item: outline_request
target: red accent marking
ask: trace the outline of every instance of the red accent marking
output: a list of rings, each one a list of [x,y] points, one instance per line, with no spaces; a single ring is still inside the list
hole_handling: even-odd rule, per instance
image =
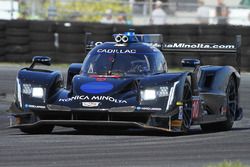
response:
[[[96,78],[97,81],[103,81],[108,79],[106,78],[121,78],[121,76],[119,75],[89,75],[90,78]]]
[[[193,99],[192,102],[192,118],[196,119],[197,117],[198,119],[200,107],[200,100]]]
[[[107,78],[96,78],[96,81],[103,81],[107,80]]]

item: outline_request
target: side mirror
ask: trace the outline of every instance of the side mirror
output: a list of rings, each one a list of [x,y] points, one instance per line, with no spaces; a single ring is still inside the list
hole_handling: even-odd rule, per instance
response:
[[[36,56],[34,57],[33,57],[31,66],[30,67],[31,69],[35,67],[34,66],[37,64],[40,64],[50,66],[51,64],[51,58],[47,56]]]
[[[196,68],[196,67],[200,66],[200,60],[196,59],[182,59],[181,62],[183,67],[192,67]]]

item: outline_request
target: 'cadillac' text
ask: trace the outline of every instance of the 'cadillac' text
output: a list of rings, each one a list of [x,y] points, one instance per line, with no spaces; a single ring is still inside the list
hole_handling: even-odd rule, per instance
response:
[[[98,49],[97,52],[100,53],[118,53],[122,54],[131,53],[129,54],[133,53],[136,53],[136,50],[134,49],[128,49],[124,50],[120,49]]]

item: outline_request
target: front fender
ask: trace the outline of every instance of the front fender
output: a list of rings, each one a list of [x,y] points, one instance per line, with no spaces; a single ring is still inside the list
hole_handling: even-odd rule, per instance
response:
[[[17,98],[19,95],[19,107],[22,108],[29,105],[35,106],[39,106],[43,105],[44,106],[49,98],[55,94],[59,89],[63,87],[63,78],[61,73],[57,71],[42,70],[25,68],[21,69],[18,73],[17,80],[17,87],[19,87],[19,90],[18,88],[16,94]],[[44,95],[44,97],[40,99],[38,98],[34,98],[28,93],[26,92],[31,92],[33,87],[40,87],[44,89],[45,90]],[[27,89],[25,94],[24,90],[24,84],[26,84],[26,89]]]
[[[206,67],[201,67],[201,76],[199,82],[200,91],[203,92],[221,93],[221,94],[225,93],[230,77],[233,76],[235,77],[237,85],[238,88],[240,84],[240,75],[237,71],[236,69],[231,66],[204,66]]]
[[[240,81],[240,75],[233,67],[229,66],[203,66],[205,67],[201,67],[201,76],[199,82],[199,86],[201,95],[205,102],[206,106],[208,106],[210,114],[220,114],[221,112],[221,108],[224,104],[225,106],[226,98],[226,91],[228,84],[228,83],[232,75],[237,83],[237,87],[239,87]]]
[[[142,105],[147,105],[162,107],[164,112],[174,110],[176,106],[176,102],[178,101],[182,101],[183,99],[183,95],[184,87],[186,80],[190,80],[189,79],[190,72],[182,72],[180,73],[168,73],[155,76],[147,77],[141,80],[140,83],[140,88],[141,90],[151,88],[165,86],[169,87],[168,88],[168,96],[160,98],[156,100],[152,101],[144,101],[140,104]]]

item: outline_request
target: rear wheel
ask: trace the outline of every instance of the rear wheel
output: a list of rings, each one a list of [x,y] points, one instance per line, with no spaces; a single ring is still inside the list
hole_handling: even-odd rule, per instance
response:
[[[202,124],[201,127],[203,131],[226,131],[231,129],[233,125],[236,111],[237,111],[238,103],[238,92],[236,83],[233,76],[232,76],[229,81],[227,86],[226,93],[226,100],[227,106],[226,121],[221,122],[217,123],[206,124]]]
[[[21,131],[28,134],[50,134],[52,131],[54,127],[53,125],[47,125],[45,126],[41,126],[37,127],[25,128],[27,127],[23,128],[20,128]]]

